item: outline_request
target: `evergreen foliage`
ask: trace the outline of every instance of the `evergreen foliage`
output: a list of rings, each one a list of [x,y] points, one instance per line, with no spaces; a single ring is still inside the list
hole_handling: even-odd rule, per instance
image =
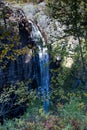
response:
[[[55,1],[57,0],[51,0],[53,1],[48,1],[47,8],[48,6],[48,10],[50,10],[50,16],[56,19],[60,22],[62,26],[65,26],[64,33],[63,37],[60,38],[66,40],[65,43],[69,41],[67,39],[71,37],[76,40],[74,44],[72,39],[70,46],[68,43],[66,47],[65,45],[66,50],[68,50],[67,57],[69,56],[70,57],[73,59],[74,63],[73,65],[74,69],[75,70],[77,71],[77,75],[76,77],[80,79],[86,84],[86,80],[87,74],[86,76],[87,66],[87,62],[86,58],[87,54],[86,49],[87,51],[87,24],[86,20],[87,8],[87,1],[85,0],[61,0]],[[63,58],[66,54],[67,53],[63,53]],[[62,44],[62,43],[63,42],[59,43]],[[72,47],[73,44],[73,49]]]

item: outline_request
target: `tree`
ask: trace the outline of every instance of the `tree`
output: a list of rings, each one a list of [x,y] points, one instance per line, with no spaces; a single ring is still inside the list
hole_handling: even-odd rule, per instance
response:
[[[66,26],[66,28],[64,30],[65,36],[62,37],[62,39],[63,39],[69,36],[73,36],[73,38],[77,40],[77,42],[75,46],[76,46],[74,52],[74,57],[77,57],[77,61],[79,58],[79,64],[81,64],[81,69],[80,67],[81,72],[80,75],[82,79],[86,78],[86,63],[87,65],[86,61],[87,51],[86,53],[87,47],[87,23],[86,19],[87,15],[87,1],[85,0],[57,0],[59,1],[55,0],[50,1],[48,0],[48,4],[47,5],[50,9],[50,16],[51,16],[56,19],[58,19],[58,20],[61,24]]]

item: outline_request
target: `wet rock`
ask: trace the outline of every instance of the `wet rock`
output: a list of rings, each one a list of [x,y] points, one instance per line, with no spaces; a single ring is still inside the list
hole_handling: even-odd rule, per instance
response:
[[[84,130],[87,130],[87,126],[85,126]]]
[[[12,29],[11,32],[10,37],[11,41],[6,38],[5,38],[0,41],[7,44],[11,44],[10,45],[14,43],[14,48],[13,46],[14,51],[18,50],[18,49],[22,49],[22,48],[27,46],[28,44],[29,39],[31,31],[32,31],[31,23],[29,23],[25,16],[23,11],[20,9],[15,9],[14,11],[14,7],[12,11],[9,6],[5,6],[3,3],[4,8],[2,10],[3,13],[5,13],[5,19],[6,29],[8,30]],[[1,89],[3,85],[8,84],[12,84],[13,82],[24,80],[24,81],[29,79],[30,77],[31,79],[31,71],[32,63],[31,59],[32,55],[31,56],[30,54],[28,58],[30,59],[28,63],[24,62],[26,61],[26,56],[27,54],[24,53],[24,54],[18,56],[16,55],[14,56],[15,58],[15,60],[7,59],[8,64],[6,66],[4,69],[0,69],[0,89]],[[12,50],[9,50],[7,53],[7,57],[9,57],[13,56],[13,52]],[[17,41],[16,40],[16,44],[13,40],[15,36],[18,37],[19,35],[19,41]],[[5,59],[2,60],[3,64],[5,64]],[[17,42],[21,42],[21,44],[17,45],[19,44]],[[27,53],[27,50],[26,51]]]
[[[0,124],[3,125],[4,121],[3,116],[0,116]]]

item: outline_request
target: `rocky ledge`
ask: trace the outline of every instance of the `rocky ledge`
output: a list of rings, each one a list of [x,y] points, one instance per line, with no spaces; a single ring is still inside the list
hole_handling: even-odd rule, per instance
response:
[[[50,17],[48,14],[48,10],[46,6],[46,3],[41,1],[38,1],[37,4],[29,3],[21,4],[13,3],[9,3],[8,6],[13,9],[22,9],[24,11],[25,15],[27,18],[28,19],[30,19],[36,23],[43,35],[47,43],[51,43],[55,42],[58,38],[59,37],[63,35],[63,33],[64,35],[63,30],[65,27],[61,25],[58,21],[51,18]]]

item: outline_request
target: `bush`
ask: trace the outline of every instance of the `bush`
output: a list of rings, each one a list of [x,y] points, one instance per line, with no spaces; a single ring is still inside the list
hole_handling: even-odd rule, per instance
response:
[[[3,120],[6,118],[10,118],[17,117],[21,115],[25,112],[26,107],[26,103],[27,103],[29,97],[28,96],[29,92],[28,90],[28,86],[24,86],[26,85],[22,82],[18,82],[14,85],[12,85],[4,87],[2,91],[1,90],[0,101],[0,116],[2,119]]]

